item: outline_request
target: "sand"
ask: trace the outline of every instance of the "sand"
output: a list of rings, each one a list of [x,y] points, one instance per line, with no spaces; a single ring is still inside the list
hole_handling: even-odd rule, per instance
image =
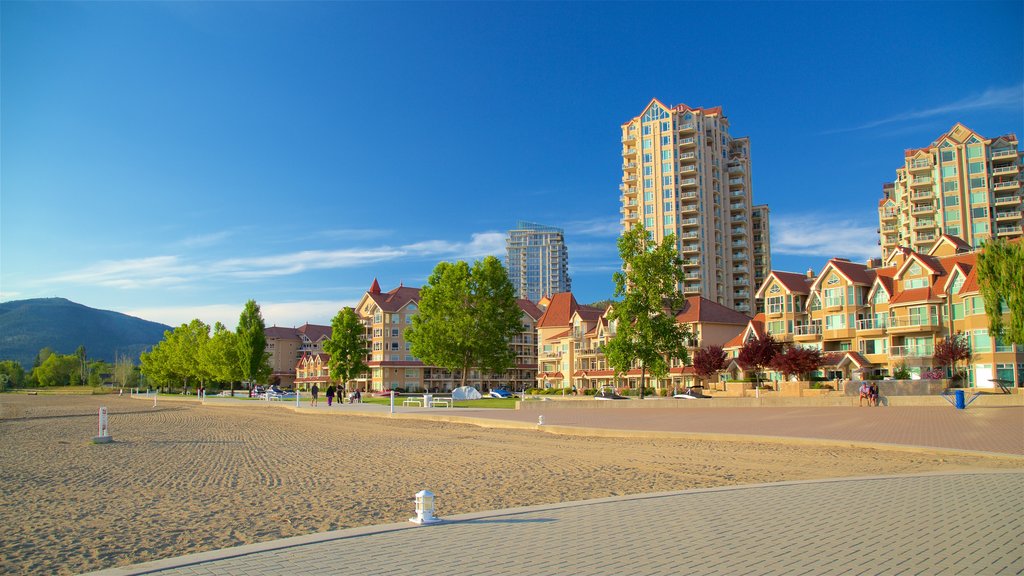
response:
[[[0,573],[70,574],[266,540],[349,527],[405,521],[412,516],[412,494],[424,488],[437,493],[440,515],[649,492],[788,480],[963,469],[1020,467],[1019,460],[851,448],[795,446],[775,443],[654,440],[554,436],[533,431],[486,429],[468,425],[354,416],[300,414],[259,405],[226,408],[167,402],[154,409],[148,402],[108,396],[34,396],[3,394],[0,398]],[[113,444],[95,445],[98,406],[108,406]]]

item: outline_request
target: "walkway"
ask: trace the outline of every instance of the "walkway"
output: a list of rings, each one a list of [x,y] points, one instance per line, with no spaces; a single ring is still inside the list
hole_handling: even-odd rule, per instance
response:
[[[410,524],[369,527],[317,534],[102,571],[103,576],[138,574],[251,576],[285,574],[490,575],[502,575],[847,574],[1024,574],[1024,552],[1019,536],[1024,530],[1024,472],[962,473],[799,482],[685,491],[668,494],[626,497],[448,517],[442,524],[420,527]]]

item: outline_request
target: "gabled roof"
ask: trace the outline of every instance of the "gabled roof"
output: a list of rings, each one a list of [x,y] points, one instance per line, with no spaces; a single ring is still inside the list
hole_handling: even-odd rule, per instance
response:
[[[554,294],[551,298],[551,301],[544,313],[538,321],[537,326],[539,328],[547,327],[570,326],[572,316],[579,307],[571,292],[562,292]]]
[[[264,334],[267,339],[298,339],[298,329],[294,328],[282,327],[272,326],[274,327],[264,328]]]
[[[752,318],[701,296],[691,296],[686,298],[683,307],[675,316],[678,323],[708,323],[742,325],[747,324]]]
[[[811,290],[816,290],[821,282],[828,276],[828,272],[830,268],[843,277],[850,283],[869,286],[873,283],[876,276],[875,270],[867,267],[865,264],[858,264],[845,259],[837,258],[832,258],[825,266],[811,285]]]
[[[822,356],[822,366],[835,366],[840,367],[849,364],[853,364],[858,368],[862,368],[873,365],[867,359],[858,352],[850,351],[843,352],[827,353]]]
[[[899,292],[895,297],[891,298],[890,305],[901,304],[919,303],[924,302],[936,302],[940,300],[931,286],[927,287],[907,289]]]
[[[752,334],[758,339],[764,338],[766,333],[764,324],[765,318],[764,313],[758,313],[755,317],[750,320],[745,328],[738,334],[723,345],[723,349],[736,348],[742,347]]]
[[[789,293],[806,295],[810,293],[811,286],[815,280],[806,275],[797,273],[772,270],[765,279],[755,295],[758,298],[763,298],[767,289],[773,278],[786,289]]]
[[[383,312],[395,312],[400,310],[411,302],[418,302],[419,298],[419,288],[406,287],[400,284],[400,286],[385,293],[368,293],[369,296]]]
[[[977,275],[977,267],[973,267],[967,276],[964,283],[959,292],[960,295],[980,292],[980,288]]]
[[[928,256],[915,252],[911,252],[908,258],[896,272],[896,276],[901,278],[906,271],[912,264],[912,262],[916,262],[928,270],[931,274],[936,275],[943,274],[944,270],[936,258]]]
[[[299,333],[303,334],[312,341],[315,342],[324,338],[330,338],[332,331],[332,326],[316,325],[307,323],[297,329]]]
[[[528,299],[517,299],[517,303],[522,311],[531,317],[535,321],[539,319],[543,315],[543,311],[538,306]]]
[[[958,237],[943,233],[939,239],[928,253],[929,256],[934,256],[940,247],[944,245],[952,247],[956,253],[973,251],[973,247],[968,243]]]

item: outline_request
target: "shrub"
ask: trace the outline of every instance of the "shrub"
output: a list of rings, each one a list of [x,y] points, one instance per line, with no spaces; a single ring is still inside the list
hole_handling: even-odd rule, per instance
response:
[[[904,380],[909,379],[911,374],[909,370],[905,364],[900,364],[894,368],[892,377],[896,380]]]

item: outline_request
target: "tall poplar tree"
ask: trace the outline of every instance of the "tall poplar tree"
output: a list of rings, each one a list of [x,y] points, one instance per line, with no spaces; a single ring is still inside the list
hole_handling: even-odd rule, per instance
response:
[[[615,334],[604,348],[608,362],[618,375],[629,371],[635,364],[641,369],[640,398],[644,397],[647,374],[655,378],[663,378],[669,373],[671,359],[678,359],[685,363],[689,363],[689,355],[685,342],[691,335],[689,329],[676,321],[674,312],[682,308],[684,300],[677,287],[683,282],[682,265],[676,249],[674,235],[666,236],[661,244],[654,242],[646,228],[637,225],[619,237],[618,246],[624,269],[614,274],[615,290],[614,297],[623,299],[612,304],[609,320],[614,323]]]
[[[516,301],[514,288],[502,263],[496,257],[488,256],[471,267],[464,261],[439,263],[420,292],[419,308],[406,335],[412,354],[427,364],[443,367],[452,371],[461,370],[461,386],[466,385],[469,370],[474,367],[488,372],[503,373],[514,364],[515,354],[509,346],[510,339],[521,331],[521,310]]]
[[[331,378],[337,380],[342,387],[349,381],[366,372],[368,368],[365,361],[367,352],[365,341],[365,328],[353,308],[347,307],[339,311],[333,319],[331,324],[332,330],[331,336],[323,345],[324,351],[330,355],[328,367]]]
[[[1011,243],[1003,239],[986,244],[977,258],[977,272],[980,291],[983,298],[985,310],[989,320],[989,333],[994,337],[1000,337],[1007,343],[1013,343],[1019,346],[1024,345],[1024,244],[1019,240]],[[1009,310],[1009,324],[1005,325],[1003,319],[1004,307]]]
[[[241,374],[242,379],[251,385],[265,381],[272,371],[269,361],[269,354],[266,350],[265,324],[258,304],[253,300],[249,300],[242,311],[236,331],[237,339],[236,343]],[[232,382],[230,393],[234,394],[234,382]]]

